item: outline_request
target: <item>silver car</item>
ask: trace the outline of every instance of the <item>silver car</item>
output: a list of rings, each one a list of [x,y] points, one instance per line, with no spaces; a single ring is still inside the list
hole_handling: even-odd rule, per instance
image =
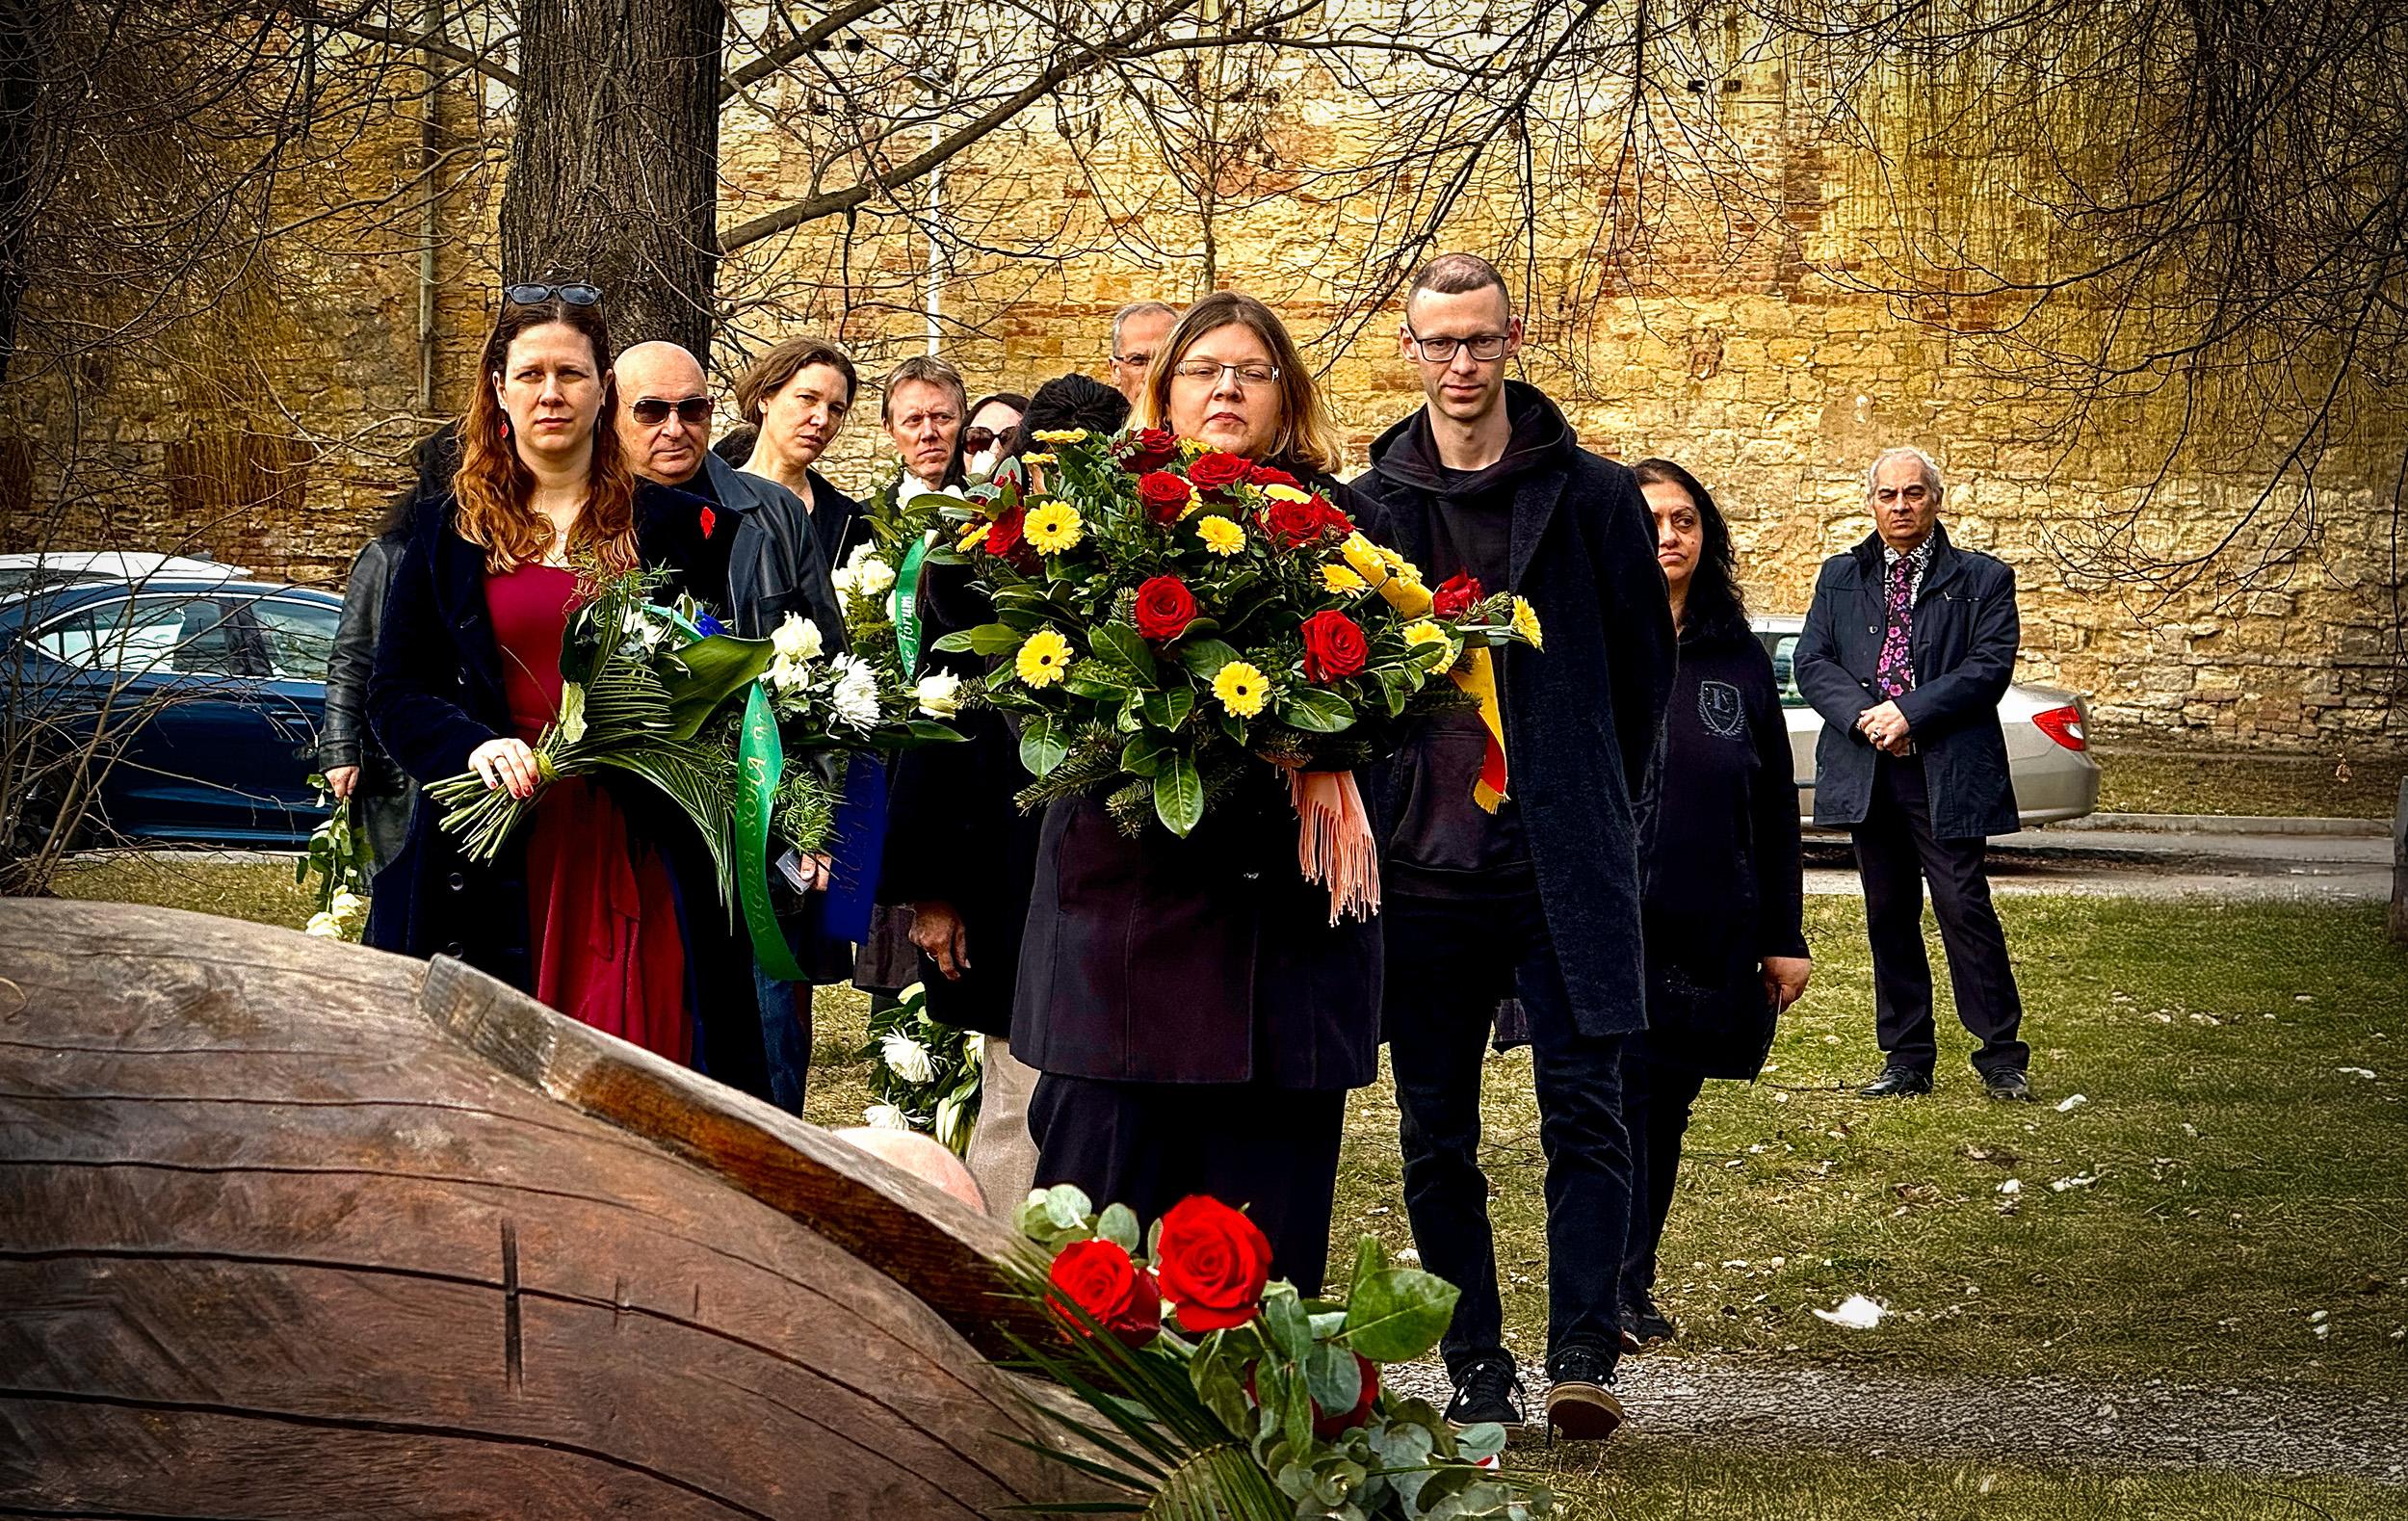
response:
[[[1999,706],[2020,821],[2024,828],[2081,817],[2097,810],[2101,771],[2086,747],[2087,712],[2082,698],[2071,692],[2020,684],[2011,684]],[[1796,686],[1793,658],[1804,619],[1794,616],[1757,616],[1750,623],[1771,658],[1784,707],[1801,813],[1811,828],[1814,811],[1815,751],[1824,721]]]

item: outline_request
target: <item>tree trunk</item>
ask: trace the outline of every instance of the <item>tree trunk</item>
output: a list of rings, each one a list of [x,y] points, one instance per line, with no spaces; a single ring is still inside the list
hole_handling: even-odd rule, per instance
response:
[[[39,44],[56,32],[61,18],[41,0],[0,0],[0,381],[6,381],[13,356],[20,306],[27,283],[26,251],[38,200],[36,165],[38,137],[41,123],[38,112],[43,82]]]
[[[716,0],[530,0],[521,7],[519,73],[523,82],[500,223],[504,281],[587,279],[602,288],[614,341],[621,347],[646,340],[672,340],[706,358],[715,314],[717,162],[723,12]]]

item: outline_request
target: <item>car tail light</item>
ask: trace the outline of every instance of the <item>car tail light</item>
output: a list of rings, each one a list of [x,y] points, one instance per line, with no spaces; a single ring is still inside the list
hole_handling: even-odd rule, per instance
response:
[[[2086,750],[2086,740],[2081,714],[2078,706],[2068,705],[2039,712],[2030,721],[2052,739],[2064,747],[2078,751]]]

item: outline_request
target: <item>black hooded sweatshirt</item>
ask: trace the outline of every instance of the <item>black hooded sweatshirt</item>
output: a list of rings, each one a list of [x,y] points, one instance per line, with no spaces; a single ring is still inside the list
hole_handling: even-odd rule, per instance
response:
[[[1478,714],[1460,711],[1436,718],[1410,740],[1395,770],[1397,823],[1384,867],[1391,890],[1410,898],[1486,899],[1535,893],[1534,880],[1519,805],[1508,800],[1491,816],[1471,800],[1486,741]],[[1374,469],[1412,491],[1424,520],[1430,562],[1423,567],[1431,587],[1468,572],[1486,595],[1509,590],[1513,497],[1522,479],[1534,471],[1565,469],[1577,440],[1559,409],[1534,389],[1513,385],[1505,396],[1511,435],[1499,460],[1479,470],[1456,471],[1442,464],[1425,407],[1384,433],[1371,451]],[[1492,650],[1501,693],[1511,648]]]

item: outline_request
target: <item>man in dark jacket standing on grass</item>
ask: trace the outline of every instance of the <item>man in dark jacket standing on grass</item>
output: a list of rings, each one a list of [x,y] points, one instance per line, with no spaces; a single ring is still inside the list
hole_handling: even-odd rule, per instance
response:
[[[1938,520],[1946,485],[1937,465],[1919,449],[1898,448],[1879,455],[1867,478],[1875,533],[1823,564],[1793,658],[1796,685],[1824,720],[1817,755],[1816,823],[1851,830],[1865,894],[1884,1070],[1860,1091],[1869,1098],[1929,1093],[1937,1059],[1932,980],[1922,933],[1923,886],[1929,880],[1960,1020],[1980,1043],[1972,1060],[1990,1097],[2029,1102],[2028,1048],[2019,1037],[2022,1006],[1984,869],[1987,835],[2015,832],[2019,823],[1997,706],[2010,682],[2020,638],[2013,571],[1998,559],[1953,546]]]
[[[1624,1037],[1645,1027],[1635,805],[1658,742],[1676,648],[1646,504],[1631,470],[1581,449],[1563,415],[1537,389],[1505,379],[1522,337],[1503,277],[1482,258],[1450,253],[1424,269],[1408,294],[1400,354],[1416,366],[1428,405],[1383,435],[1355,489],[1376,504],[1366,530],[1420,565],[1444,598],[1516,592],[1536,610],[1546,645],[1498,651],[1508,799],[1491,815],[1473,800],[1485,736],[1477,714],[1451,715],[1427,725],[1380,780],[1386,933],[1384,1025],[1400,1099],[1406,1204],[1424,1265],[1463,1291],[1442,1349],[1455,1391],[1446,1413],[1455,1423],[1522,1421],[1513,1357],[1505,1349],[1485,1178],[1477,1161],[1482,1061],[1498,1001],[1518,996],[1529,1019],[1547,1167],[1550,1424],[1578,1438],[1610,1435],[1622,1414],[1607,1387],[1620,1348],[1618,1276],[1631,1203],[1632,1157],[1621,1115],[1620,1062]]]

